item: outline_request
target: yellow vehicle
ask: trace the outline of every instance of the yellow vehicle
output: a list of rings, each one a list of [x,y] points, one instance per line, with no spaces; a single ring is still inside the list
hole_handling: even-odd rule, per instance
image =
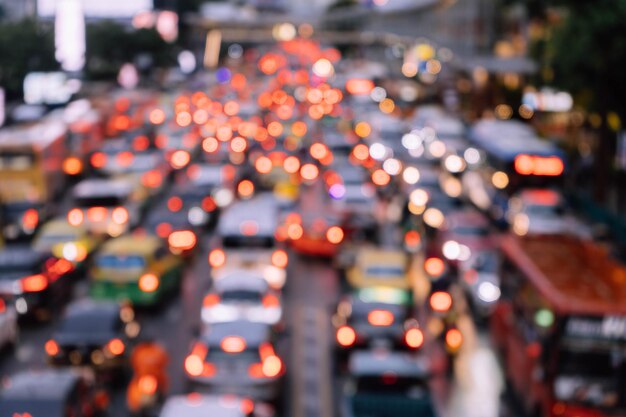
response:
[[[65,184],[65,177],[62,166],[67,153],[66,143],[67,129],[63,123],[43,122],[34,125],[6,128],[0,131],[0,188],[1,214],[4,222],[3,227],[4,236],[9,239],[32,236],[41,221],[46,215],[45,210],[51,200],[61,192]]]
[[[56,218],[45,223],[41,228],[32,243],[33,249],[39,252],[49,253],[58,258],[64,258],[78,265],[82,264],[85,260],[98,246],[102,241],[102,237],[91,235],[84,226],[73,226],[64,218]]]
[[[354,288],[362,288],[378,286],[408,289],[412,288],[408,270],[410,259],[406,253],[400,250],[365,247],[357,250],[354,262],[346,271],[347,282]]]
[[[165,243],[159,238],[155,236],[126,235],[107,241],[96,256],[89,274],[91,283],[90,288],[91,296],[96,299],[128,300],[134,305],[147,306],[159,304],[166,296],[178,289],[181,280],[183,263],[180,257],[171,253]]]

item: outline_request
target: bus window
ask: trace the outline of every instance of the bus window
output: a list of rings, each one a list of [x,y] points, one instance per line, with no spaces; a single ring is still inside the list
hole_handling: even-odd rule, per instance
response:
[[[27,153],[3,153],[0,157],[0,170],[14,170],[18,171],[25,170],[31,168],[34,162],[34,155]]]

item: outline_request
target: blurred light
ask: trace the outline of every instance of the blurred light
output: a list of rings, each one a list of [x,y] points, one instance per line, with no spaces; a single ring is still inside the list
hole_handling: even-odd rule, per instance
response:
[[[159,286],[159,279],[156,275],[149,273],[150,274],[145,274],[140,277],[138,281],[138,286],[141,291],[149,293],[153,292],[157,290]]]
[[[478,150],[474,148],[471,147],[466,149],[464,153],[464,157],[467,163],[470,164],[476,164],[481,161],[480,160],[480,154]]]
[[[384,98],[379,104],[379,109],[384,113],[388,114],[393,112],[395,108],[395,104],[393,100],[389,98]]]
[[[373,310],[368,313],[367,318],[368,316],[368,322],[373,326],[388,326],[392,324],[394,320],[394,316],[390,311],[386,310]]]
[[[312,70],[315,75],[319,77],[324,78],[331,76],[334,72],[334,68],[331,62],[325,58],[321,58],[316,61],[313,65]]]
[[[418,206],[425,206],[427,203],[429,199],[429,195],[428,194],[425,190],[421,189],[415,189],[410,193],[409,198],[410,202],[415,205]]]
[[[445,194],[452,198],[457,198],[461,196],[463,188],[461,181],[457,178],[453,176],[447,176],[443,181],[442,187]]]
[[[318,174],[319,174],[319,170],[316,165],[309,163],[304,165],[303,165],[300,170],[300,174],[304,180],[311,181],[317,178]]]
[[[77,0],[59,0],[56,6],[55,29],[55,45],[56,49],[55,56],[60,63],[63,70],[70,72],[78,72],[82,70],[85,64],[85,53],[86,49],[85,30],[85,20],[82,9],[81,2]]]
[[[432,277],[438,277],[444,273],[445,269],[444,261],[438,258],[433,257],[425,260],[424,267],[425,272]]]
[[[221,42],[222,36],[221,31],[217,29],[212,29],[207,34],[205,45],[205,51],[203,63],[206,68],[215,68],[219,61]]]
[[[298,172],[300,168],[300,163],[299,159],[295,156],[289,156],[284,160],[283,165],[284,168],[287,173],[293,173],[291,174]]]
[[[229,57],[233,59],[238,59],[242,56],[244,51],[243,47],[239,44],[234,43],[230,45],[227,52]]]
[[[437,291],[432,294],[430,298],[430,305],[433,310],[437,312],[446,312],[451,308],[452,304],[452,298],[450,294],[446,292],[442,291]]]
[[[296,29],[294,25],[290,23],[282,23],[274,26],[272,33],[274,38],[278,41],[289,41],[295,38],[297,33]]]
[[[118,83],[125,89],[134,89],[138,85],[139,81],[139,74],[136,68],[133,64],[129,63],[124,63],[120,69],[117,79]]]
[[[262,156],[258,158],[257,159],[255,163],[255,167],[258,172],[262,174],[266,174],[270,172],[272,169],[272,164],[271,160],[267,157],[266,156]]]
[[[185,167],[190,161],[191,157],[189,153],[189,152],[182,150],[178,150],[173,153],[170,160],[171,164],[174,169],[180,169]]]
[[[438,228],[442,226],[445,220],[443,213],[438,209],[430,207],[426,210],[423,215],[424,221],[427,225],[434,228]]]
[[[436,158],[442,158],[446,151],[446,148],[445,143],[439,140],[434,140],[436,141],[431,142],[428,148],[429,151],[432,156]]]
[[[416,64],[412,62],[404,62],[401,69],[403,75],[408,78],[411,78],[416,76],[418,72],[418,68]]]
[[[505,104],[501,104],[496,106],[495,111],[496,116],[500,119],[505,120],[510,119],[513,113],[511,106]]]
[[[364,138],[370,135],[371,133],[371,128],[368,122],[363,121],[357,123],[354,130],[356,135],[360,137],[360,138]]]
[[[298,26],[298,33],[301,37],[306,38],[308,38],[312,36],[314,32],[314,29],[312,25],[308,23],[303,23]]]
[[[462,172],[465,168],[465,162],[460,156],[456,155],[448,155],[444,161],[444,165],[447,170],[452,173],[457,173]]]
[[[244,180],[239,183],[237,188],[239,196],[243,198],[249,198],[254,194],[255,188],[253,183],[249,180]]]
[[[378,186],[383,186],[387,185],[390,181],[391,179],[388,173],[381,169],[377,169],[377,170],[373,172],[371,177],[374,184]]]
[[[446,343],[449,350],[454,351],[458,350],[461,346],[463,341],[463,337],[461,332],[457,329],[453,328],[448,330],[445,337]]]
[[[478,287],[478,297],[483,301],[489,303],[495,302],[500,298],[501,292],[500,288],[496,285],[489,281],[485,281],[480,283]]]
[[[185,49],[184,51],[180,52],[177,59],[179,66],[181,70],[184,74],[189,74],[193,72],[196,68],[197,63],[194,53]]]
[[[387,97],[387,93],[385,89],[382,87],[378,86],[374,88],[373,88],[371,92],[370,91],[370,96],[374,102],[380,102]]]
[[[399,160],[392,158],[391,158],[384,161],[383,166],[384,171],[390,175],[394,176],[399,174],[402,169],[402,165]]]
[[[492,182],[495,187],[499,189],[504,189],[508,186],[509,182],[509,179],[507,174],[501,171],[496,171],[492,176]]]
[[[413,185],[419,182],[420,176],[419,170],[415,167],[409,166],[404,169],[403,174],[403,179],[407,184],[412,185]]]
[[[79,158],[75,157],[69,157],[64,160],[63,165],[63,170],[66,174],[71,175],[77,175],[82,172],[83,168],[83,163]]]
[[[218,268],[224,265],[224,264],[226,260],[226,256],[223,250],[219,249],[213,249],[209,254],[208,260],[209,264],[212,268]]]
[[[342,326],[337,330],[336,337],[338,343],[342,346],[347,347],[351,346],[355,343],[356,339],[356,333],[351,327],[347,326]]]
[[[405,337],[405,341],[408,346],[415,349],[421,347],[424,341],[424,337],[423,332],[419,329],[415,328],[411,328],[406,332]]]
[[[218,207],[225,207],[231,204],[234,198],[233,192],[231,190],[227,189],[220,189],[215,193],[215,197],[214,198],[215,202]]]
[[[338,200],[344,197],[345,195],[345,187],[341,184],[333,184],[329,189],[329,194],[333,199]]]
[[[341,227],[337,226],[333,226],[328,229],[326,233],[326,237],[329,242],[334,244],[338,244],[342,241],[344,237],[344,233]]]
[[[174,42],[178,37],[178,22],[179,20],[177,12],[166,10],[158,13],[156,24],[156,29],[162,39],[169,43]]]
[[[370,94],[374,88],[374,84],[371,80],[367,79],[362,79],[355,78],[349,79],[346,83],[345,88],[347,92],[353,95],[361,95]]]
[[[407,150],[416,149],[421,145],[421,138],[416,134],[411,132],[403,135],[402,138],[401,142],[402,144]]]
[[[461,251],[459,243],[455,241],[448,241],[443,244],[442,248],[442,252],[445,257],[450,260],[454,260],[458,259]]]
[[[383,144],[376,142],[371,145],[369,149],[369,153],[372,158],[379,161],[384,159],[387,154],[387,150],[385,146]]]

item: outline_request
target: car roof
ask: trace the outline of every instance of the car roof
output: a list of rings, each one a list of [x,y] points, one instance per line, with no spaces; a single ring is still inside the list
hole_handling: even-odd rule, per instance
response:
[[[214,417],[244,417],[245,415],[241,409],[242,399],[231,396],[220,396],[192,394],[188,395],[179,395],[169,397],[165,403],[159,415],[161,417],[205,417],[209,416]]]
[[[135,254],[142,255],[147,255],[152,253],[159,247],[163,246],[162,242],[158,237],[151,235],[139,235],[135,236],[131,235],[125,235],[107,241],[101,248],[100,255],[108,254],[121,255]]]
[[[76,373],[68,369],[64,370],[56,369],[48,369],[37,371],[24,371],[16,374],[10,377],[10,384],[4,388],[0,394],[0,399],[10,399],[14,400],[23,399],[48,399],[52,400],[63,399],[74,386],[80,378]]]
[[[267,281],[260,275],[244,271],[233,271],[213,283],[216,291],[221,293],[223,292],[237,290],[247,290],[261,293],[265,293],[267,291],[268,287]]]
[[[203,336],[203,341],[210,346],[219,346],[224,338],[231,336],[238,336],[244,339],[248,347],[257,347],[269,340],[270,332],[270,326],[266,324],[240,320],[231,322],[217,323],[213,324],[207,332]]]
[[[423,378],[427,376],[428,370],[422,358],[415,358],[409,354],[404,352],[379,351],[367,350],[365,351],[356,351],[351,354],[349,360],[349,365],[350,373],[358,377],[365,376],[379,376],[388,372],[392,372],[399,376],[419,378]]]

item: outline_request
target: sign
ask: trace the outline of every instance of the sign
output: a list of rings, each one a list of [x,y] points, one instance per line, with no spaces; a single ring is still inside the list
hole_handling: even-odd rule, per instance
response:
[[[587,318],[573,317],[568,320],[565,331],[567,336],[608,340],[626,340],[626,317],[620,316],[609,316],[601,318]]]
[[[24,101],[28,104],[43,104],[54,105],[67,103],[73,94],[79,91],[81,85],[79,80],[68,79],[67,75],[61,72],[32,72],[25,77],[24,84]]]
[[[153,10],[153,0],[80,0],[84,15],[90,18],[133,18],[135,14],[147,10]],[[55,16],[58,4],[63,0],[37,0],[37,9],[39,17],[45,17],[50,18]]]
[[[566,112],[571,110],[573,106],[573,99],[570,93],[549,89],[543,89],[539,91],[533,91],[524,93],[522,100],[522,104],[526,105],[535,111],[556,112]]]

